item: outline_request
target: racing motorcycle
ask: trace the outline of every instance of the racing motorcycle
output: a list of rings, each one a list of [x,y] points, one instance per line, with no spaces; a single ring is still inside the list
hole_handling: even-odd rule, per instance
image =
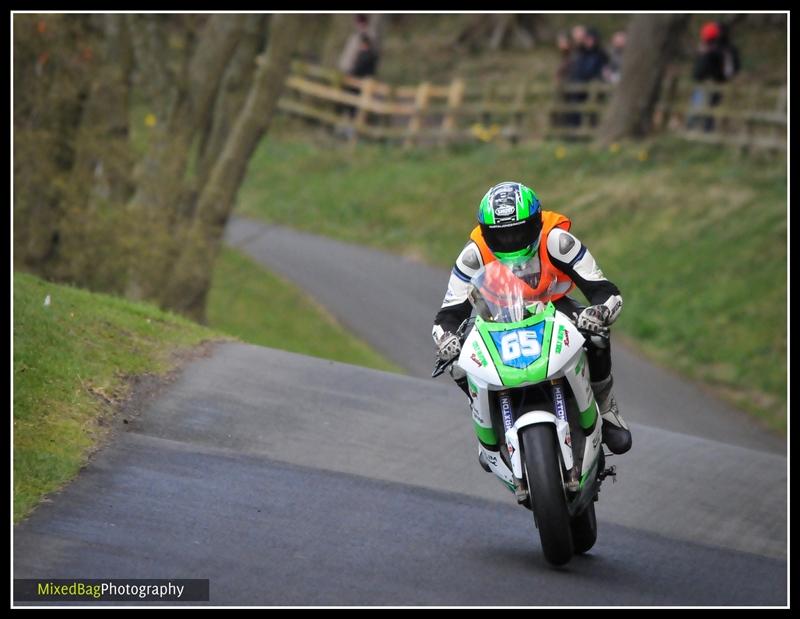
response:
[[[536,287],[539,274],[508,266],[495,260],[479,270],[471,280],[472,316],[457,329],[463,347],[457,359],[437,362],[432,377],[440,376],[453,362],[466,372],[474,428],[479,444],[479,461],[486,471],[493,473],[516,496],[517,502],[532,511],[546,561],[557,566],[567,563],[575,553],[586,553],[596,542],[597,528],[594,506],[604,477],[616,474],[614,466],[606,469],[601,436],[602,420],[591,388],[584,345],[586,339],[568,317],[556,309],[551,300],[552,290]],[[586,332],[585,337],[599,337]]]

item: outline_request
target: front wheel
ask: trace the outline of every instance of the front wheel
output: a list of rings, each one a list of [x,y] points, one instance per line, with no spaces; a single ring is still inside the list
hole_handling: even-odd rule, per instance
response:
[[[561,458],[554,427],[550,424],[537,424],[524,429],[522,436],[522,447],[528,485],[531,496],[532,507],[538,528],[544,555],[547,561],[555,565],[562,565],[568,562],[573,555],[573,543],[569,515],[563,481]]]
[[[575,554],[581,554],[586,552],[592,548],[596,541],[597,535],[597,526],[594,503],[592,502],[582,513],[572,519],[571,528]]]

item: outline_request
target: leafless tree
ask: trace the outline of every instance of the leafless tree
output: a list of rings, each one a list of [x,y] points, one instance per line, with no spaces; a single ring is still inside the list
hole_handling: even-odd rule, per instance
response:
[[[598,133],[600,143],[608,143],[624,137],[642,137],[648,134],[652,127],[653,112],[659,96],[662,80],[668,64],[677,51],[679,41],[689,22],[690,14],[654,14],[650,13],[633,15],[628,30],[628,38],[622,61],[622,73],[620,81],[614,91]]]
[[[294,53],[302,39],[304,15],[188,14],[23,14],[14,16],[14,163],[15,265],[51,278],[155,301],[203,320],[206,291],[191,286],[208,286],[221,234],[254,147],[267,130]],[[207,272],[201,278],[195,270],[200,263]]]

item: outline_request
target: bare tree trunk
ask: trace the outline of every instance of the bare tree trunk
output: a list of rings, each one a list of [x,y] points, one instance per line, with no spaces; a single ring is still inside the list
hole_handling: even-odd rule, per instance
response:
[[[674,56],[678,48],[679,39],[689,23],[690,14],[636,14],[631,20],[628,30],[628,41],[623,57],[621,79],[614,92],[598,132],[598,139],[602,145],[624,137],[642,137],[647,135],[652,127],[653,114],[660,92],[661,83],[668,63]]]
[[[163,122],[159,119],[151,140],[147,155],[140,161],[136,177],[136,190],[128,206],[129,210],[138,230],[134,233],[139,239],[139,259],[131,263],[127,292],[130,298],[157,298],[162,292],[169,273],[164,264],[171,264],[180,248],[176,244],[176,226],[187,188],[187,168],[193,141],[208,121],[216,94],[228,63],[241,34],[247,15],[213,14],[203,24],[195,45],[183,54],[183,67],[173,79],[169,92],[170,104]],[[169,36],[165,31],[160,38]]]
[[[532,48],[534,44],[534,38],[532,33],[528,30],[526,21],[522,19],[522,16],[514,14],[503,14],[495,17],[495,23],[489,44],[489,49],[494,51],[511,47],[511,41],[515,40],[518,45],[524,49],[528,50]]]
[[[124,206],[133,188],[130,171],[133,160],[129,140],[129,83],[132,65],[125,18],[119,14],[94,15],[98,32],[103,34],[91,51],[91,79],[80,125],[75,134],[75,161],[63,190],[64,207],[57,221],[59,236],[58,260],[50,276],[96,290],[119,292],[124,291],[125,257],[119,244],[108,242],[118,234],[116,227],[124,229]]]
[[[132,62],[131,50],[124,15],[111,13],[99,16],[104,37],[97,53],[98,58],[77,141],[77,159],[74,172],[79,181],[87,177],[91,178],[86,201],[90,211],[93,205],[93,197],[118,202],[127,199],[132,188],[130,174],[131,159],[129,147],[129,97]]]
[[[490,38],[489,49],[493,51],[499,50],[503,44],[507,34],[512,27],[513,29],[513,15],[509,14],[502,14],[500,15],[494,16],[494,27]]]
[[[222,81],[213,110],[213,116],[206,125],[207,129],[200,144],[197,171],[197,177],[201,186],[207,178],[212,166],[222,149],[238,114],[243,107],[256,66],[256,57],[264,47],[268,23],[269,15],[259,15],[248,21],[245,26],[240,40]]]
[[[204,321],[206,300],[214,262],[217,256],[226,224],[234,205],[235,196],[244,177],[249,159],[270,124],[290,68],[291,58],[298,44],[302,23],[302,15],[278,14],[271,18],[267,53],[257,70],[245,104],[199,198],[191,227],[182,239],[183,250],[173,269],[168,285],[164,287],[162,300],[165,307],[184,313],[195,320]]]
[[[531,43],[531,47],[538,41],[546,39],[546,24],[549,16],[545,14],[532,14],[526,13],[515,15],[519,29],[525,31],[530,37]]]
[[[76,160],[75,141],[89,90],[90,52],[95,33],[89,16],[17,14],[14,18],[14,161],[14,263],[45,277],[52,277],[57,263],[61,232],[59,225],[67,205],[70,175]]]
[[[453,45],[473,51],[477,51],[483,47],[483,43],[490,34],[490,32],[495,22],[495,16],[484,14],[476,16],[469,20],[465,27],[457,34],[453,41]]]
[[[536,36],[533,30],[537,24],[540,16],[532,15],[504,14],[481,14],[470,20],[457,36],[454,42],[455,45],[462,46],[474,51],[485,49],[495,51],[507,48],[515,44],[524,49],[531,49],[534,45]]]

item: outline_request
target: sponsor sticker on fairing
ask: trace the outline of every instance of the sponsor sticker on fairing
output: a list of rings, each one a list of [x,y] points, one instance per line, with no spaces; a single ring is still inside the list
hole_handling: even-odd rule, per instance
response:
[[[565,334],[565,330],[564,326],[560,326],[557,336],[557,340],[555,350],[556,354],[559,354],[561,352]]]
[[[482,367],[487,365],[486,359],[481,349],[479,344],[474,340],[472,345],[475,352],[471,357],[478,365]]]

